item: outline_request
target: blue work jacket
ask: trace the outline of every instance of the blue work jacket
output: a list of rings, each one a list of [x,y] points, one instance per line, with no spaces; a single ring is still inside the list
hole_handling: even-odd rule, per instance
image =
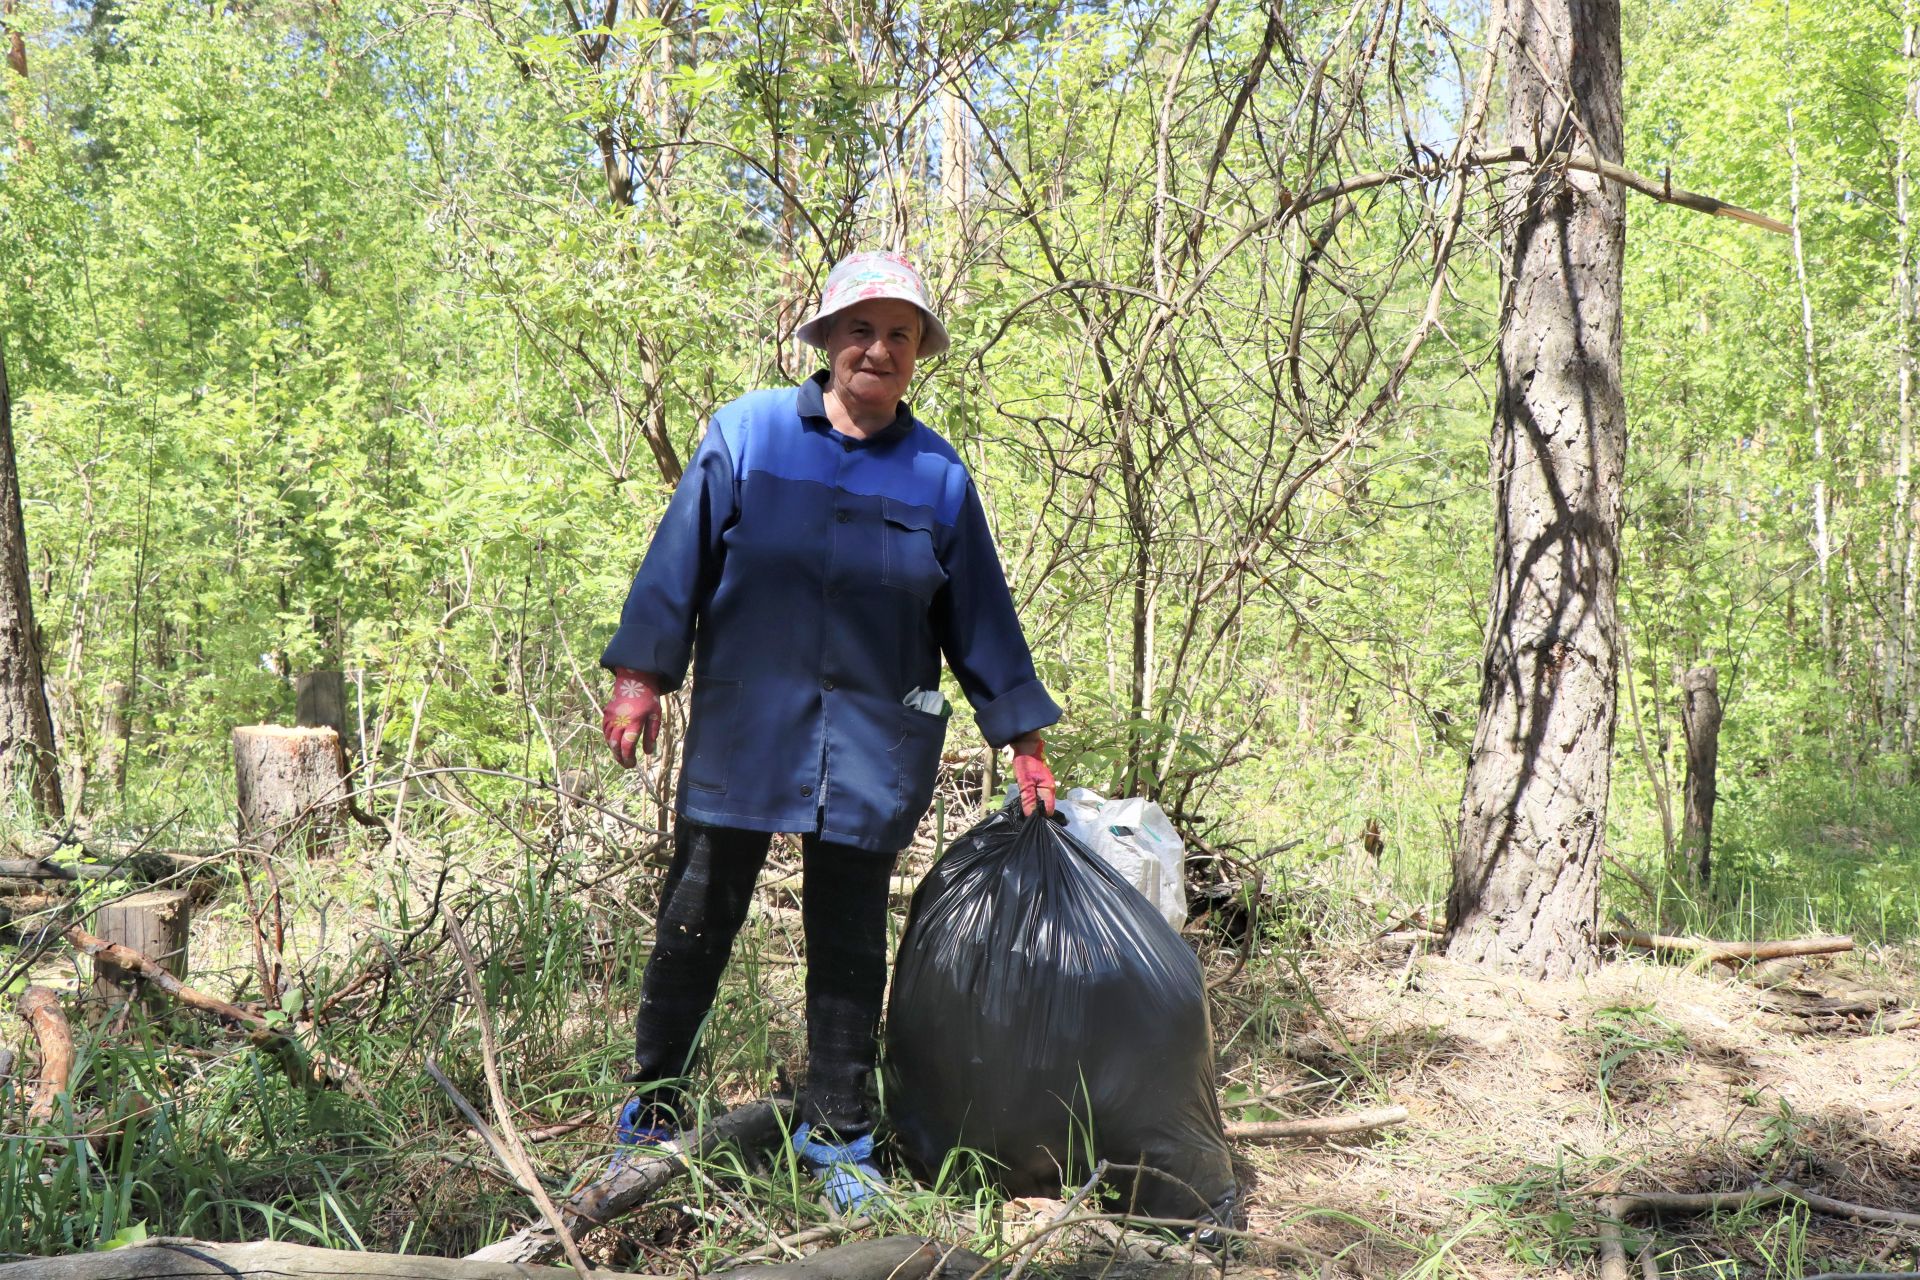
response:
[[[752,392],[716,412],[650,543],[601,665],[654,673],[670,691],[694,668],[691,713],[676,804],[681,815],[706,823],[754,830],[820,833],[824,839],[885,853],[904,849],[931,801],[947,718],[903,703],[914,690],[938,690],[943,652],[972,706],[984,738],[996,748],[1059,719],[1059,708],[1039,682],[972,478],[951,446],[901,405],[892,425],[863,440],[834,431],[824,411],[825,372],[793,388]]]

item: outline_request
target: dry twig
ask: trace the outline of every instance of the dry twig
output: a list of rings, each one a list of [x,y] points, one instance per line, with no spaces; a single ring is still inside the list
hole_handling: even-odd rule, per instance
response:
[[[1321,1139],[1363,1132],[1404,1123],[1409,1119],[1408,1109],[1400,1104],[1346,1115],[1283,1121],[1255,1121],[1227,1123],[1224,1127],[1227,1139],[1238,1141],[1275,1141],[1293,1139]]]
[[[449,911],[444,915],[447,931],[462,964],[481,1034],[484,1074],[503,1142],[496,1147],[496,1154],[504,1154],[518,1181],[535,1203],[549,1228],[554,1232],[575,1271],[585,1280],[590,1270],[575,1241],[536,1173],[512,1120],[499,1069],[496,1040],[476,962],[456,918]]]

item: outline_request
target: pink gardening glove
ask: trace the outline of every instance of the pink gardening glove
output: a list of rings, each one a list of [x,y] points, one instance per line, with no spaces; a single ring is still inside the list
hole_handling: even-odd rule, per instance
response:
[[[1013,772],[1019,791],[1023,812],[1031,816],[1042,803],[1046,813],[1051,816],[1055,811],[1055,779],[1044,757],[1044,743],[1038,733],[1031,733],[1013,741]]]
[[[654,675],[623,668],[614,668],[615,692],[603,709],[603,734],[612,753],[623,767],[632,768],[636,764],[635,745],[638,740],[648,755],[654,753],[661,722],[659,681]]]

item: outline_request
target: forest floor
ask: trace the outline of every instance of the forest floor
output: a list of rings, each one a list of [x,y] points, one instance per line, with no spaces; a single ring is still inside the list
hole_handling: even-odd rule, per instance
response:
[[[1615,953],[1585,980],[1543,984],[1497,975],[1388,940],[1339,867],[1320,866],[1315,884],[1267,900],[1249,953],[1204,920],[1189,929],[1209,974],[1226,1120],[1331,1116],[1396,1102],[1409,1108],[1408,1123],[1337,1142],[1235,1146],[1251,1239],[1228,1268],[1236,1274],[1475,1278],[1596,1275],[1599,1198],[1612,1193],[1735,1191],[1783,1180],[1852,1203],[1910,1211],[1920,1205],[1920,1026],[1896,1027],[1920,999],[1920,947],[1907,943],[1735,972]],[[571,1126],[536,1149],[539,1168],[562,1191],[604,1169],[658,876],[617,829],[541,827],[530,813],[507,844],[493,820],[283,863],[291,1010],[326,1008],[325,1048],[360,1067],[365,1097],[298,1087],[234,1034],[189,1017],[80,1031],[75,1113],[133,1088],[164,1103],[165,1124],[127,1137],[89,1166],[85,1143],[53,1147],[44,1159],[14,1140],[1,1145],[0,1249],[47,1253],[92,1248],[126,1230],[457,1255],[510,1232],[532,1215],[423,1072],[431,1056],[486,1110],[473,1007],[434,912],[456,909],[477,944],[520,1127]],[[710,1102],[729,1107],[777,1091],[805,1061],[804,964],[790,873],[798,859],[778,844],[707,1031]],[[1736,1213],[1629,1223],[1627,1256],[1647,1245],[1661,1275],[1791,1280],[1820,1271],[1920,1269],[1920,1234],[1778,1205]],[[748,1169],[722,1163],[583,1243],[591,1258],[646,1272],[692,1272],[825,1219],[804,1179],[780,1162]],[[1060,1202],[1002,1199],[960,1170],[934,1188],[906,1188],[899,1211],[871,1230],[921,1231],[992,1254],[1015,1245]],[[201,894],[191,945],[195,982],[224,997],[244,998],[260,961],[237,860]],[[1105,1271],[1112,1245],[1068,1232],[1037,1263],[1063,1275]],[[33,964],[33,979],[78,994],[83,972],[57,945]],[[1124,1276],[1177,1269],[1181,1250],[1135,1242]],[[3,1038],[30,1052],[22,1024],[10,1021]],[[901,868],[924,871],[928,848]]]
[[[1916,956],[1911,950],[1779,966],[1767,974],[1771,989],[1724,970],[1705,972],[1639,958],[1615,958],[1585,981],[1531,982],[1425,955],[1398,961],[1320,956],[1304,967],[1323,1015],[1297,1007],[1262,1050],[1225,1055],[1226,1075],[1259,1093],[1287,1092],[1291,1109],[1330,1111],[1388,1097],[1410,1109],[1411,1121],[1368,1142],[1242,1149],[1252,1228],[1335,1254],[1357,1275],[1452,1274],[1483,1277],[1593,1275],[1597,1198],[1616,1191],[1738,1191],[1782,1179],[1850,1203],[1909,1211],[1920,1204],[1920,1028],[1884,1032],[1875,1017],[1804,1016],[1819,993],[1847,991],[1847,1005],[1914,1005]],[[1716,1218],[1662,1217],[1656,1234],[1628,1227],[1628,1257],[1649,1241],[1662,1275],[1795,1277],[1815,1271],[1920,1268],[1920,1236],[1777,1206]],[[1226,996],[1226,1006],[1259,1003],[1252,992]]]

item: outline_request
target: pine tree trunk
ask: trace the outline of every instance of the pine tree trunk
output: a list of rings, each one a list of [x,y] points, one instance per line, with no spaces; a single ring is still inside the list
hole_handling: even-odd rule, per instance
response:
[[[34,622],[21,492],[12,427],[11,401],[4,352],[0,349],[0,795],[10,798],[23,789],[44,818],[57,822],[65,815],[37,632]]]
[[[1624,193],[1619,186],[1550,167],[1514,178],[1524,202],[1504,244],[1499,389],[1490,447],[1497,525],[1478,724],[1468,767],[1449,904],[1448,955],[1541,977],[1562,977],[1589,971],[1596,961],[1601,855],[1604,845],[1617,681],[1616,592],[1625,424],[1621,384]],[[1620,8],[1616,0],[1519,0],[1510,19],[1516,47],[1508,71],[1509,127],[1514,140],[1587,150],[1616,162],[1622,153]]]

